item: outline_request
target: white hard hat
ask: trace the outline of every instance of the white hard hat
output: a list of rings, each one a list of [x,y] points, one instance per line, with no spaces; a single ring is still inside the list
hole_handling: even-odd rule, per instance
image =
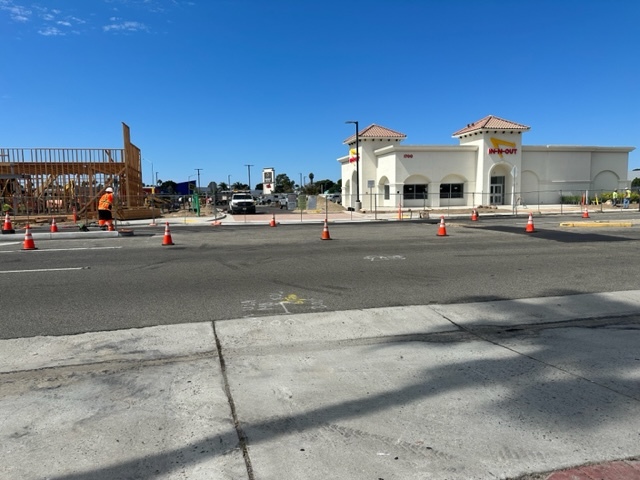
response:
[[[109,193],[113,193],[113,189],[111,187],[107,187],[105,191]]]

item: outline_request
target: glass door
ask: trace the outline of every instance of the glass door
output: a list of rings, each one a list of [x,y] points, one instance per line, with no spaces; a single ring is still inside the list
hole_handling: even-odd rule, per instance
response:
[[[505,180],[505,176],[491,176],[490,193],[490,205],[504,205],[504,194]]]

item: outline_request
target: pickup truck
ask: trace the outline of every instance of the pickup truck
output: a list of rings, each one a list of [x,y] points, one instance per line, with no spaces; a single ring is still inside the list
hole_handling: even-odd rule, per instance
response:
[[[228,210],[233,214],[243,213],[256,214],[256,203],[251,194],[247,193],[234,193],[231,198]]]

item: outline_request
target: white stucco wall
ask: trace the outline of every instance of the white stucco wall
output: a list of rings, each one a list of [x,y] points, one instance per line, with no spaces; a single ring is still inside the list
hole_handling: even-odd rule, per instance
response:
[[[378,168],[376,182],[378,186],[378,193],[383,194],[381,178],[388,179],[389,189],[392,197],[386,200],[382,198],[378,205],[385,206],[397,206],[400,201],[406,207],[420,207],[425,205],[424,200],[407,200],[402,197],[404,184],[427,183],[429,196],[427,206],[440,206],[439,198],[440,184],[445,177],[455,174],[458,178],[455,182],[465,183],[465,192],[468,188],[475,189],[475,170],[477,147],[446,146],[390,146],[374,151],[378,159]],[[458,204],[465,199],[454,199],[450,204]],[[421,182],[415,177],[422,177]]]
[[[491,204],[491,176],[503,176],[505,181],[503,196],[504,206],[516,201],[529,205],[560,202],[560,196],[579,195],[588,189],[591,193],[627,187],[628,157],[634,147],[567,146],[529,146],[521,144],[522,134],[489,131],[459,139],[462,145],[401,145],[398,141],[372,140],[360,142],[360,197],[370,193],[376,194],[376,207],[381,208],[397,208],[399,201],[398,192],[402,193],[405,184],[419,184],[418,180],[427,182],[429,198],[427,207],[438,207],[444,204],[473,206]],[[355,206],[355,163],[348,163],[348,157],[341,157],[340,161],[343,186],[343,205]],[[464,183],[464,198],[447,200],[439,198],[440,183]],[[489,149],[493,147],[492,138],[514,143],[518,152],[500,155]],[[402,200],[403,207],[419,207],[425,205],[423,200]],[[385,183],[390,193],[390,198],[383,199]],[[361,198],[365,210],[372,203],[367,199]],[[368,180],[374,181],[374,189],[368,189]],[[515,180],[511,174],[515,165],[517,174]]]
[[[616,188],[620,189],[627,185],[625,181],[630,147],[548,146],[523,146],[523,170],[528,170],[536,175],[538,179],[537,185],[528,182],[523,188],[523,197],[529,203],[558,203],[561,196],[580,195],[587,190],[591,193],[610,191]]]

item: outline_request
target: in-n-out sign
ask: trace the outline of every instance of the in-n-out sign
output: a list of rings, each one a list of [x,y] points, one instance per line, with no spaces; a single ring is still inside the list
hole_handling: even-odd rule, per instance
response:
[[[494,148],[488,148],[488,154],[498,154],[502,159],[503,154],[516,154],[518,149],[512,147],[516,147],[516,143],[503,140],[491,137],[490,140]],[[509,147],[507,148],[499,148],[502,146]]]

